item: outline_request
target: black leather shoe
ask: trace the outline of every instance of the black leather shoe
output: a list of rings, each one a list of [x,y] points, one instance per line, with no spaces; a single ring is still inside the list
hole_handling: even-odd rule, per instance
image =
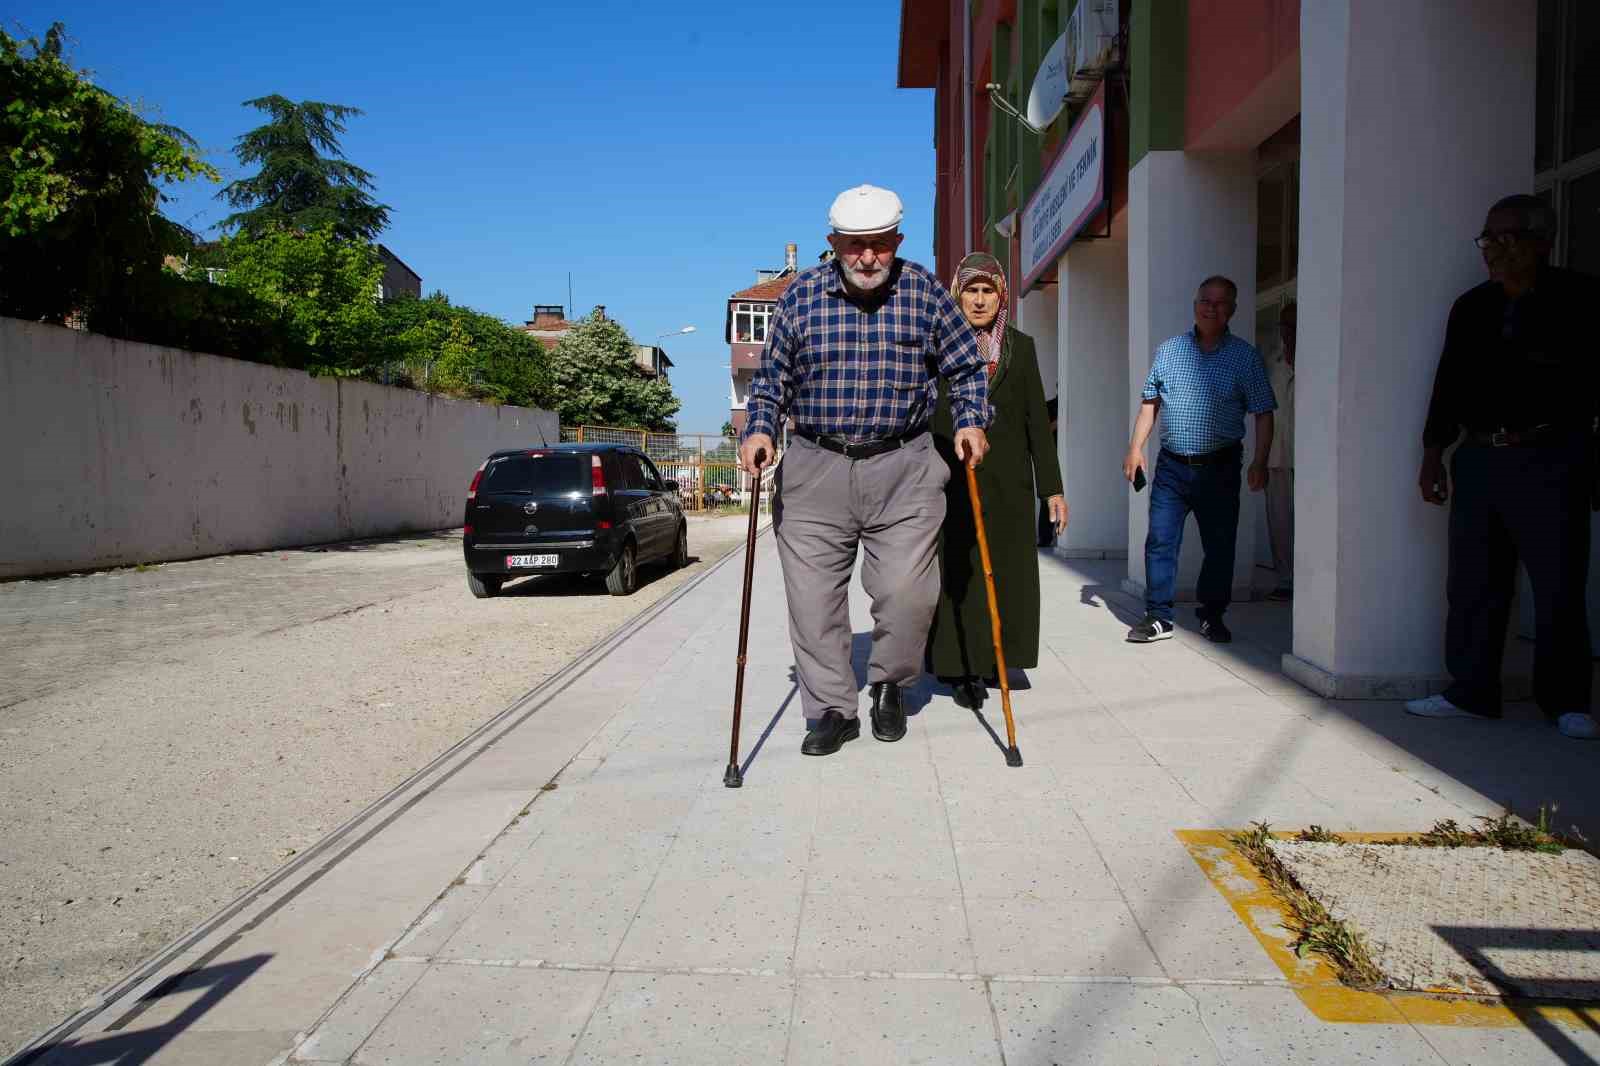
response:
[[[958,706],[968,709],[979,710],[986,698],[987,691],[983,683],[976,678],[966,678],[953,683],[954,701]]]
[[[874,738],[884,742],[895,742],[903,738],[907,731],[902,689],[895,683],[877,683],[872,686],[872,701],[871,714]]]
[[[856,739],[860,736],[859,720],[855,718],[846,719],[839,711],[828,711],[808,733],[802,745],[802,754],[820,756],[836,753],[847,741]]]

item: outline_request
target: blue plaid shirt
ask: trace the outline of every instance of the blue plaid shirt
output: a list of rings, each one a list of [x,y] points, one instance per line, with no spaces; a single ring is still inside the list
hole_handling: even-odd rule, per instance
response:
[[[774,436],[783,414],[792,414],[798,429],[861,441],[903,434],[926,424],[936,401],[938,375],[949,379],[955,428],[986,427],[990,421],[984,365],[976,337],[952,297],[931,273],[915,263],[897,259],[881,292],[861,303],[847,295],[839,269],[832,261],[802,271],[779,300],[760,363],[748,391],[746,437],[759,432]]]
[[[1184,455],[1199,455],[1241,442],[1245,434],[1244,413],[1259,414],[1275,410],[1277,406],[1259,351],[1252,345],[1230,333],[1225,333],[1217,350],[1206,354],[1199,346],[1193,329],[1163,343],[1157,350],[1142,394],[1145,401],[1160,399],[1162,448]]]

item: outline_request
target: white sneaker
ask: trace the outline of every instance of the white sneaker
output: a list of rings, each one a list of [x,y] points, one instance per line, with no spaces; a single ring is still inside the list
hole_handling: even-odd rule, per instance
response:
[[[1421,717],[1436,718],[1469,717],[1481,717],[1455,705],[1441,694],[1431,696],[1406,702],[1404,706],[1407,713]]]
[[[1557,723],[1558,728],[1562,735],[1576,739],[1600,739],[1600,726],[1592,714],[1584,712],[1570,712],[1560,716]]]

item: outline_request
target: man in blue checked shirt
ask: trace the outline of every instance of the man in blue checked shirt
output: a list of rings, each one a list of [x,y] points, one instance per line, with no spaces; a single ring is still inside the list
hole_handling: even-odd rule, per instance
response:
[[[830,210],[830,241],[837,258],[799,273],[780,300],[750,392],[740,462],[752,476],[773,461],[775,429],[786,415],[794,419],[796,436],[777,469],[774,524],[787,595],[792,643],[804,713],[812,724],[801,749],[807,755],[828,755],[859,736],[857,688],[852,664],[848,588],[859,548],[874,623],[868,668],[873,734],[879,741],[896,742],[907,733],[902,689],[918,678],[940,584],[936,547],[945,512],[946,465],[934,449],[928,429],[939,375],[949,379],[958,452],[974,467],[987,451],[987,382],[976,336],[949,293],[925,268],[897,257],[902,206],[894,192],[864,184],[840,194]]]
[[[1152,484],[1146,545],[1146,617],[1127,632],[1129,642],[1150,643],[1173,635],[1176,575],[1185,522],[1191,511],[1195,515],[1205,553],[1197,589],[1202,636],[1223,644],[1233,639],[1223,620],[1231,592],[1240,504],[1240,480],[1246,412],[1255,416],[1254,455],[1246,477],[1252,492],[1266,488],[1276,402],[1258,349],[1227,331],[1236,306],[1237,285],[1217,275],[1202,282],[1194,304],[1195,328],[1163,343],[1155,354],[1123,468],[1125,477],[1139,488],[1145,463],[1144,448],[1159,412],[1162,426],[1161,450]]]

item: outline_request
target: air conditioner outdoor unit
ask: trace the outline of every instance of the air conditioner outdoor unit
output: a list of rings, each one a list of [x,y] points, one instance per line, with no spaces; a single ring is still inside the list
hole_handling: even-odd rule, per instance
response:
[[[1087,100],[1094,92],[1106,69],[1119,61],[1119,0],[1079,0],[1069,19],[1066,31],[1069,72],[1067,98],[1075,103]]]

